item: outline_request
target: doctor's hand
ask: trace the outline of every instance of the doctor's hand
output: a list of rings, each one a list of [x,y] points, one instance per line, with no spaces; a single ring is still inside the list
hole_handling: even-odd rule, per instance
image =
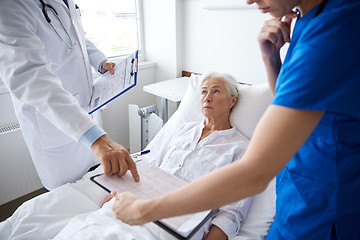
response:
[[[116,64],[115,63],[108,60],[105,60],[107,61],[103,62],[101,69],[101,72],[104,73],[108,71],[113,75],[114,73],[114,68]]]
[[[91,148],[95,155],[103,165],[105,175],[116,174],[123,176],[129,169],[135,181],[139,181],[140,177],[137,171],[136,164],[130,156],[128,152],[124,147],[110,139],[107,135],[103,135],[94,142]]]
[[[130,225],[141,225],[151,221],[153,221],[157,219],[152,219],[148,216],[152,208],[153,210],[152,204],[149,202],[152,200],[142,200],[138,198],[133,194],[128,192],[124,192],[122,193],[117,193],[115,196],[115,200],[112,207],[117,219],[121,220],[121,221]]]
[[[266,21],[263,26],[258,36],[258,41],[262,55],[264,60],[269,59],[276,58],[280,56],[280,49],[286,42],[290,42],[290,33],[291,23],[293,18],[297,17],[297,13],[292,11],[286,15],[282,18],[273,18]]]

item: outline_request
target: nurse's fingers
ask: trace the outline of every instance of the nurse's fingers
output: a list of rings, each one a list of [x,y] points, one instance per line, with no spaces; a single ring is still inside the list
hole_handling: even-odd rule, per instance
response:
[[[131,225],[139,225],[143,224],[147,222],[145,218],[148,208],[144,207],[144,205],[145,201],[138,198],[138,197],[131,193],[127,192],[122,192],[124,193],[118,193],[116,194],[114,203],[112,207],[113,212],[114,211],[116,218],[121,220],[121,221]]]
[[[106,196],[102,203],[100,207],[102,208],[103,207],[105,203],[109,202],[116,194],[116,192],[112,192]]]
[[[290,32],[291,20],[293,16],[291,13],[289,16],[284,17],[284,21],[278,18],[273,18],[266,21],[261,29],[260,33],[258,35],[258,42],[263,56],[269,57],[274,55],[276,53],[277,55],[280,49],[285,43],[290,41]]]

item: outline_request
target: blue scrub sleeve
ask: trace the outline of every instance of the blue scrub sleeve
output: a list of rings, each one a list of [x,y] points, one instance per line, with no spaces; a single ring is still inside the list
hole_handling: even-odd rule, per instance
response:
[[[273,104],[280,105],[292,108],[306,110],[320,110],[350,115],[360,119],[360,64],[359,60],[360,52],[360,20],[358,15],[360,8],[360,1],[350,1],[342,6],[337,6],[330,10],[314,18],[305,15],[303,20],[301,17],[295,27],[288,53],[278,77]]]

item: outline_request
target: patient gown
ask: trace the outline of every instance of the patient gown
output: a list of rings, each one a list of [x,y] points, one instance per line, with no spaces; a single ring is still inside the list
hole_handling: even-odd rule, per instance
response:
[[[360,52],[360,22],[359,18],[360,4],[359,0],[328,0],[322,13],[315,17],[316,7],[299,19],[295,26],[287,55],[278,78],[275,93],[274,104],[301,110],[320,110],[325,112],[323,117],[309,138],[294,157],[277,177],[277,194],[276,217],[268,235],[268,239],[360,239],[360,109],[360,70],[358,56]]]
[[[204,126],[204,122],[191,122],[183,125],[174,137],[167,143],[163,144],[155,150],[151,149],[150,154],[145,155],[143,161],[147,161],[189,182],[215,169],[231,163],[239,159],[244,152],[248,144],[248,140],[244,137],[234,128],[220,131],[216,131],[199,142],[200,137]],[[112,202],[108,202],[103,208],[96,211],[78,216],[72,219],[65,227],[54,239],[122,239],[126,240],[133,239],[149,240],[168,239],[174,239],[173,237],[153,223],[149,223],[141,226],[129,226],[116,219],[112,209],[111,211]],[[200,230],[192,239],[201,239],[212,223],[220,228],[231,238],[237,234],[250,206],[251,197],[220,208],[219,213]]]

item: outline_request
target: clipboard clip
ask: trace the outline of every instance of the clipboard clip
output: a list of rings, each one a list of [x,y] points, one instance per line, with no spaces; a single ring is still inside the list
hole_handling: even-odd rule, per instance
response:
[[[136,73],[138,68],[137,69],[138,59],[137,58],[133,58],[131,61],[132,65],[133,63],[133,69],[132,67],[133,71],[129,74],[132,76]]]

